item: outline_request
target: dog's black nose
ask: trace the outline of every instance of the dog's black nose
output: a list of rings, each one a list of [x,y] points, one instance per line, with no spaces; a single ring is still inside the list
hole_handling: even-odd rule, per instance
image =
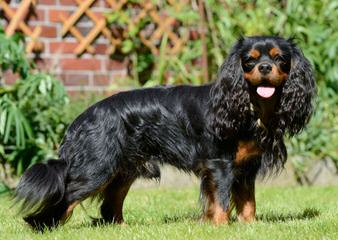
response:
[[[263,63],[259,65],[258,70],[263,74],[267,74],[271,72],[272,68],[271,64],[267,63]]]

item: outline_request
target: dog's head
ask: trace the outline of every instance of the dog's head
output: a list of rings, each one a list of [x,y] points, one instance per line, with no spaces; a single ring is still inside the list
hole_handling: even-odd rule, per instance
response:
[[[312,99],[315,94],[315,83],[313,73],[310,64],[301,51],[291,39],[286,40],[279,37],[250,37],[240,38],[234,46],[230,54],[221,67],[218,75],[218,79],[213,86],[211,93],[211,99],[213,115],[213,128],[220,139],[236,133],[241,129],[252,110],[264,124],[271,131],[278,129],[284,134],[285,131],[292,135],[297,133],[304,127],[312,112]]]
[[[262,38],[250,38],[243,40],[239,49],[239,54],[241,61],[241,66],[244,73],[244,78],[249,85],[250,92],[254,98],[261,98],[267,100],[279,94],[277,92],[281,92],[282,88],[290,73],[292,57],[292,46],[289,42],[279,38],[268,38],[264,37]]]

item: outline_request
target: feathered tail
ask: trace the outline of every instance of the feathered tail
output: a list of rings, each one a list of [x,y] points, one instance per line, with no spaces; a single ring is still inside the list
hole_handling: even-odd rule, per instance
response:
[[[67,163],[63,160],[49,160],[46,164],[39,163],[34,165],[25,172],[21,178],[15,193],[16,202],[22,202],[21,212],[25,214],[24,220],[36,230],[42,230],[45,228],[52,228],[58,225],[67,209],[68,205],[65,199],[65,176]]]

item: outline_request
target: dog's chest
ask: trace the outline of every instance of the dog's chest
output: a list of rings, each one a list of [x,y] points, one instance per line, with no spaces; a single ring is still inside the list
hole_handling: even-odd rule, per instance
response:
[[[235,157],[235,161],[234,161],[236,165],[241,165],[248,161],[257,157],[262,153],[256,141],[252,140],[248,140],[244,141],[239,141],[238,144],[236,153]]]

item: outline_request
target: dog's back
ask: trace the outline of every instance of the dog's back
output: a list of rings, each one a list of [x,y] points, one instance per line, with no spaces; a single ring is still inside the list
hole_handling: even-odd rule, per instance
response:
[[[27,199],[25,188],[28,182],[33,190],[35,185],[43,185],[44,191],[49,193],[48,197],[51,201],[43,201],[48,196],[44,193],[35,199],[29,198],[29,202],[23,204],[33,206],[38,205],[38,212],[32,211],[26,221],[36,229],[40,229],[44,226],[53,227],[66,220],[69,216],[72,208],[81,200],[100,193],[103,198],[118,196],[120,191],[124,192],[137,177],[160,178],[158,163],[168,163],[186,171],[193,171],[198,159],[206,158],[212,148],[206,122],[209,99],[210,85],[196,87],[190,86],[162,87],[136,90],[118,93],[95,104],[79,115],[69,127],[60,147],[59,156],[63,168],[47,179],[49,183],[61,179],[62,183],[54,192],[50,193],[51,184],[45,186],[44,184],[35,180],[37,175],[41,175],[43,170],[34,166],[26,172],[19,185],[18,199]],[[113,221],[121,221],[122,217],[121,208],[113,209],[104,201],[101,212],[104,218]],[[55,172],[52,164],[47,170],[51,172]],[[24,176],[32,176],[28,179]],[[114,192],[113,196],[109,192]]]

